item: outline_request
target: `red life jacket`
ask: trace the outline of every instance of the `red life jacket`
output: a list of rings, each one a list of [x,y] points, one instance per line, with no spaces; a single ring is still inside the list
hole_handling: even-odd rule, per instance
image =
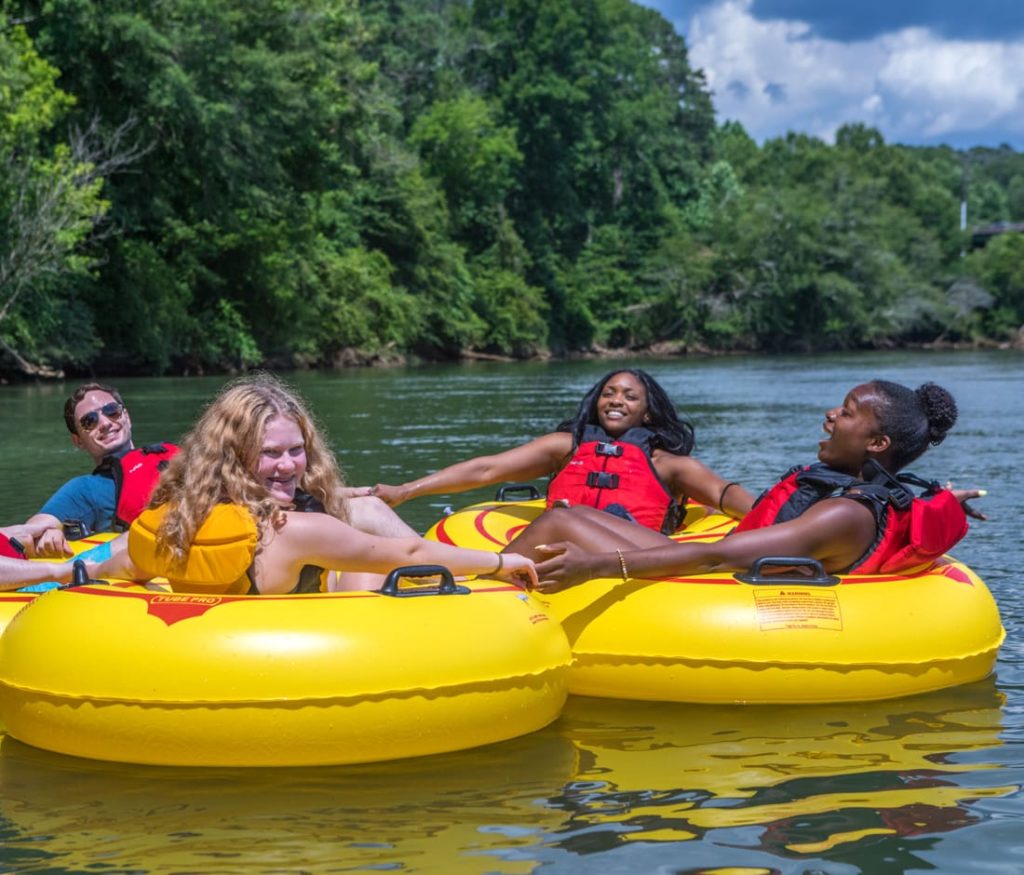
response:
[[[684,510],[657,474],[651,460],[653,432],[643,428],[631,428],[616,441],[598,426],[588,425],[571,459],[549,483],[547,504],[549,508],[557,501],[589,506],[616,514],[654,530],[668,534],[676,530]]]
[[[146,507],[160,475],[171,459],[180,449],[171,443],[158,443],[134,449],[119,457],[110,456],[103,460],[94,473],[110,472],[115,483],[116,507],[113,525],[114,531],[125,531]]]
[[[4,535],[0,534],[0,556],[19,559],[27,559],[23,546],[16,540],[10,538]]]
[[[963,508],[951,492],[908,474],[894,477],[876,464],[875,474],[869,482],[832,469],[821,463],[792,468],[781,481],[760,496],[752,509],[736,527],[734,532],[756,529],[796,518],[817,502],[832,497],[848,497],[862,502],[875,513],[877,535],[865,554],[847,570],[862,573],[890,573],[930,562],[947,552],[967,533],[968,525]],[[920,496],[914,496],[904,483],[926,486],[926,491]]]

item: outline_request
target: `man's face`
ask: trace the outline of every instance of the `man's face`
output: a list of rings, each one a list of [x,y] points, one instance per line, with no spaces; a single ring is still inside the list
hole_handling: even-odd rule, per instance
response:
[[[109,393],[94,389],[84,396],[75,407],[75,433],[71,437],[73,443],[88,453],[98,462],[104,456],[131,446],[131,421],[127,410]]]

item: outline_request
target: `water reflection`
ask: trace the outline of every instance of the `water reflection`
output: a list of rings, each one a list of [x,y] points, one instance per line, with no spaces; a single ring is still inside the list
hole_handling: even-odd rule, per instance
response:
[[[1020,789],[987,780],[987,773],[998,767],[981,753],[999,747],[1003,697],[991,681],[904,700],[851,705],[791,707],[692,706],[571,698],[559,726],[579,749],[580,772],[550,804],[567,812],[568,821],[561,831],[560,847],[585,856],[629,843],[692,841],[765,852],[775,857],[829,857],[837,851],[848,859],[855,844],[892,843],[908,837],[948,832],[980,821],[970,803],[982,798],[1003,796]],[[896,851],[887,847],[882,859]]]
[[[562,813],[537,801],[565,783],[577,769],[575,746],[555,733],[544,733],[468,752],[356,767],[261,769],[178,769],[93,762],[37,750],[7,737],[0,745],[0,865],[3,871],[63,873],[97,869],[108,872],[226,872],[321,871],[329,865],[353,869],[395,869],[454,873],[488,871],[514,873],[533,871],[528,851],[562,823]],[[491,862],[496,854],[528,861]]]
[[[303,769],[177,769],[96,763],[39,751],[7,738],[0,745],[0,859],[7,870],[61,873],[99,869],[110,872],[249,872],[392,869],[414,872],[570,872],[592,863],[605,872],[621,857],[632,871],[671,867],[671,872],[713,872],[715,856],[729,855],[731,872],[811,871],[823,862],[841,862],[852,872],[903,872],[920,867],[939,838],[986,820],[984,805],[1016,791],[999,765],[1003,696],[991,681],[904,700],[853,705],[776,707],[698,706],[571,698],[560,721],[529,737],[464,753],[359,767]],[[689,868],[678,865],[681,843],[708,862]]]

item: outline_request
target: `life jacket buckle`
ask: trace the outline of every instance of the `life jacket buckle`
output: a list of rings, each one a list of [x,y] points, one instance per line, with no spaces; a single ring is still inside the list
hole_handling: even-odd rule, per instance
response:
[[[619,457],[623,455],[623,447],[614,443],[606,442],[598,442],[595,451],[596,455],[614,457]]]
[[[615,473],[605,472],[589,472],[586,481],[588,487],[602,489],[616,489],[619,485],[619,475]]]

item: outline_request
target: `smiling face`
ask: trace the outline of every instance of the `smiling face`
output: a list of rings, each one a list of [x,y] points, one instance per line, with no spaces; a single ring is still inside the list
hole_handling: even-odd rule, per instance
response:
[[[304,438],[299,425],[288,417],[276,416],[267,423],[260,451],[256,475],[271,497],[283,506],[291,505],[294,501],[296,491],[306,470],[307,461]]]
[[[840,471],[859,476],[866,461],[873,457],[884,463],[883,457],[891,444],[890,438],[881,432],[874,408],[877,398],[870,384],[863,384],[850,391],[841,405],[827,411],[823,428],[829,437],[819,442],[819,460]]]
[[[643,425],[648,409],[647,393],[643,385],[634,375],[627,372],[621,372],[611,376],[602,388],[596,403],[598,424],[610,435],[616,437],[622,435],[631,428]]]
[[[116,398],[107,392],[99,390],[94,390],[87,393],[75,406],[74,415],[75,432],[70,437],[75,446],[85,451],[98,463],[107,455],[132,447],[132,433],[130,417],[126,409],[121,406]],[[110,417],[101,412],[106,405],[114,405],[120,412],[119,416]],[[94,419],[87,414],[95,414],[95,426],[89,431],[81,425],[81,418]]]

